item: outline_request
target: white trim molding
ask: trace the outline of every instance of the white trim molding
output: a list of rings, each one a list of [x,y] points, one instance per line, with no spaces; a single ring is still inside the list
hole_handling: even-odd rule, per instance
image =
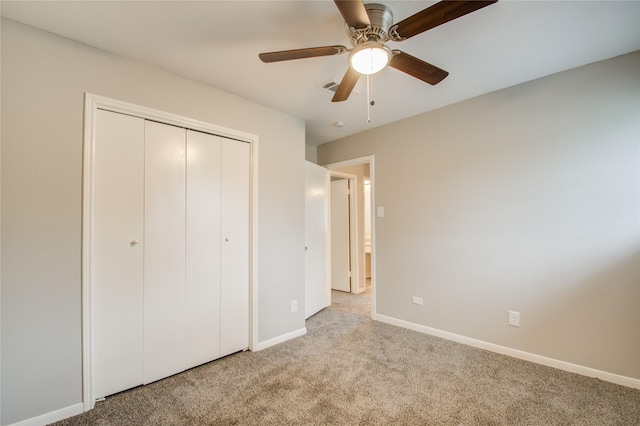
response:
[[[382,322],[452,341],[519,359],[581,375],[595,378],[612,383],[632,388],[640,389],[640,379],[631,378],[551,358],[515,349],[479,340],[418,324],[383,315],[376,314],[373,319]]]
[[[82,264],[82,349],[83,361],[82,365],[83,401],[81,405],[85,411],[92,409],[95,403],[94,381],[94,344],[93,340],[94,324],[94,299],[93,284],[95,280],[93,259],[94,247],[94,209],[96,117],[98,109],[102,109],[220,136],[249,143],[251,155],[250,198],[250,220],[249,287],[250,301],[249,316],[250,331],[249,350],[255,350],[258,345],[257,271],[258,259],[257,243],[258,203],[258,136],[240,131],[117,100],[85,92],[83,147]],[[65,417],[60,417],[47,422],[59,420]],[[69,415],[79,414],[75,412]]]
[[[303,326],[303,328],[296,330],[290,332],[276,337],[259,343],[251,350],[255,351],[260,351],[292,339],[305,335],[307,332],[307,328]]]
[[[77,403],[77,404],[47,413],[39,416],[13,423],[11,426],[43,426],[80,414],[84,413],[84,407],[83,403]]]

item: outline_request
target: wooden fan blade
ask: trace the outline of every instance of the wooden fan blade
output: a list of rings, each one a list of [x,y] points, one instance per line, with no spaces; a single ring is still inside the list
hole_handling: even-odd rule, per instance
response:
[[[357,71],[354,70],[349,66],[341,82],[332,99],[332,102],[339,102],[347,100],[352,91],[359,79],[360,75]]]
[[[394,54],[389,63],[389,66],[412,76],[433,85],[438,83],[448,76],[448,72],[437,67],[422,60],[400,51],[394,49],[393,54]]]
[[[357,29],[362,29],[371,25],[370,20],[363,2],[362,0],[334,0],[344,19],[348,26]]]
[[[347,47],[336,45],[334,46],[328,46],[308,48],[264,53],[260,53],[259,57],[263,62],[267,63],[315,57],[338,55],[347,51]]]
[[[473,12],[497,2],[499,0],[479,1],[455,1],[446,0],[435,4],[401,21],[392,27],[390,32],[395,31],[401,39],[407,39],[435,27]]]

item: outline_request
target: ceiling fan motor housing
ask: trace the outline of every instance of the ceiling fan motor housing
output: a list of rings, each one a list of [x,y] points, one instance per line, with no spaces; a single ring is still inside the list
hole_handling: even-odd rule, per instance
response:
[[[364,4],[371,23],[369,27],[361,29],[352,28],[347,26],[347,30],[352,46],[356,47],[368,41],[386,42],[390,39],[389,34],[389,29],[393,23],[393,14],[390,8],[385,5],[376,3]]]

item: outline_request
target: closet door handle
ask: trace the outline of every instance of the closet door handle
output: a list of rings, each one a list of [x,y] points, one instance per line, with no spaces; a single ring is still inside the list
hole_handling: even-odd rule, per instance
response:
[[[133,247],[134,247],[139,244],[139,241],[137,240],[133,240],[130,242],[130,246]]]
[[[224,242],[229,242],[229,238],[227,237],[226,236],[224,240],[226,241]]]

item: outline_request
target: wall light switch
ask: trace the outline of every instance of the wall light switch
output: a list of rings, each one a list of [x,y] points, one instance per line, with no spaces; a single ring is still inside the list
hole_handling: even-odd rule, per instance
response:
[[[384,217],[384,207],[380,206],[378,207],[377,208],[377,217]]]
[[[423,305],[423,300],[422,298],[413,296],[412,299],[412,303],[419,305]]]
[[[297,301],[298,300],[292,300],[291,303],[291,312],[296,312],[298,308]]]
[[[520,313],[518,312],[512,311],[508,311],[508,324],[512,326],[519,327],[520,323]]]

